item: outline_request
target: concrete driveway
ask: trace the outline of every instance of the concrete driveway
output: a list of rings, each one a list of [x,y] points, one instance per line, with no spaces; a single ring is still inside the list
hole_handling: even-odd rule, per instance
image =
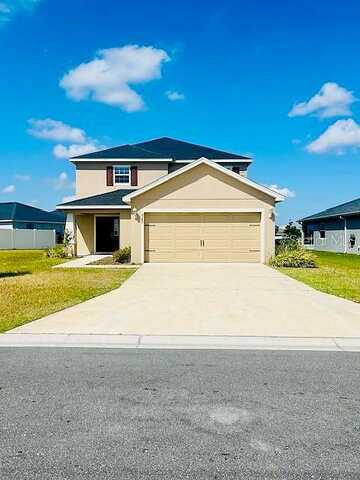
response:
[[[316,337],[360,337],[360,305],[316,291],[266,266],[258,264],[145,264],[119,289],[15,329],[10,333],[105,334],[167,335],[219,335],[252,336]]]

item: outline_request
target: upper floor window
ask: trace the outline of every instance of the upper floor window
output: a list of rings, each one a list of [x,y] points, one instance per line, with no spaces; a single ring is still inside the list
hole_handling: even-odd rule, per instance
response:
[[[125,165],[121,165],[119,166],[114,166],[114,184],[129,184],[130,182],[130,167]]]

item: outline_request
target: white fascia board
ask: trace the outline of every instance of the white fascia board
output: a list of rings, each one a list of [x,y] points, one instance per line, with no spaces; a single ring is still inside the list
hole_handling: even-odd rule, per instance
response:
[[[132,207],[125,205],[118,205],[120,206],[112,205],[101,205],[81,206],[74,206],[76,205],[70,206],[63,206],[59,205],[55,207],[58,210],[85,210],[108,209],[112,209],[116,210],[121,209],[129,209]]]
[[[201,164],[205,164],[235,179],[236,180],[264,193],[274,198],[276,202],[283,201],[286,197],[276,192],[245,177],[231,171],[220,165],[219,164],[205,158],[200,158],[199,160],[192,162],[177,170],[156,180],[141,188],[123,197],[123,201],[129,203],[131,199],[145,192],[162,184],[175,177],[184,173]]]
[[[173,159],[171,158],[166,159],[162,158],[121,158],[93,158],[85,159],[87,158],[81,159],[72,158],[69,160],[73,163],[84,162],[89,162],[93,163],[98,162],[105,162],[109,164],[111,164],[115,162],[128,163],[137,163],[142,162],[149,163],[153,162],[157,163],[162,162],[166,163],[173,162]]]

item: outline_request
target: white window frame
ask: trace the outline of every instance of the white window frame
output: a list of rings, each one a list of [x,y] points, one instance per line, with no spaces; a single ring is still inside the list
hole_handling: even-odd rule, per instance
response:
[[[130,165],[113,165],[113,184],[116,185],[130,185],[131,179],[131,172]],[[119,169],[127,168],[128,170],[128,181],[126,182],[116,182],[116,176],[121,176],[125,177],[127,175],[125,174],[117,174],[116,171],[117,167]]]

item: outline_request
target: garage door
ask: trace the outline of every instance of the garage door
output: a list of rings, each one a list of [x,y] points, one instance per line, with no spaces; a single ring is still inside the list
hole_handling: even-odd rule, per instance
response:
[[[145,262],[260,262],[260,213],[207,213],[201,214],[193,213],[147,213],[145,217]]]

